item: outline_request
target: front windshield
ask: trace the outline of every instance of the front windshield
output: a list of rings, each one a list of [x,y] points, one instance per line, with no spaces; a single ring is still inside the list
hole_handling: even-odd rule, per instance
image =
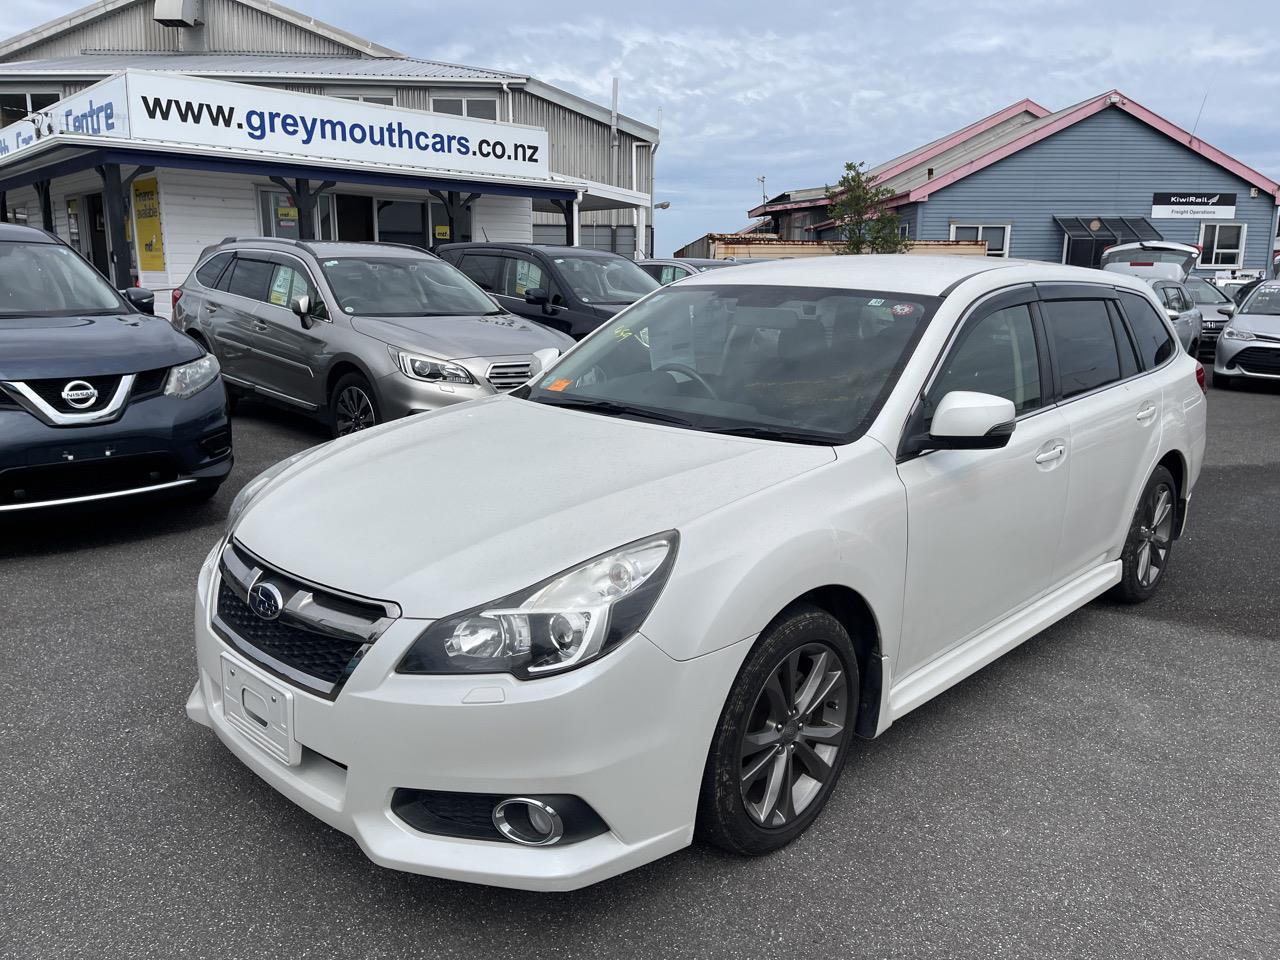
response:
[[[1238,309],[1237,315],[1252,315],[1275,316],[1280,315],[1280,285],[1263,285],[1255,288]]]
[[[581,301],[590,304],[630,304],[661,285],[632,261],[618,257],[560,256],[554,258],[563,277]]]
[[[403,317],[489,315],[500,313],[494,301],[455,267],[436,258],[401,256],[397,257],[344,257],[321,260],[323,272],[342,311],[348,314],[378,317]]]
[[[1213,284],[1201,278],[1194,277],[1187,280],[1186,286],[1191,293],[1196,304],[1218,304],[1231,302],[1229,297]]]
[[[129,308],[105,279],[69,248],[61,244],[0,241],[0,316],[53,316],[118,313],[127,312]]]
[[[702,430],[817,443],[847,443],[867,428],[940,300],[934,297],[874,291],[786,286],[670,285],[618,316],[536,381],[515,394],[533,401],[673,424]]]

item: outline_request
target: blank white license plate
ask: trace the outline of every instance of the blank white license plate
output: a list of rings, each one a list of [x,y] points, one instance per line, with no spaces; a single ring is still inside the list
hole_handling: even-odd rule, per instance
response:
[[[301,747],[293,736],[293,695],[290,690],[223,653],[221,658],[223,714],[226,720],[256,746],[281,763],[296,766],[301,760]]]

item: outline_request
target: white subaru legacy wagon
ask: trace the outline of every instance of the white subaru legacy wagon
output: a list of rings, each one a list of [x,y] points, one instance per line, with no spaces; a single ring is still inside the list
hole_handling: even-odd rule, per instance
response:
[[[1040,263],[970,258],[867,256],[773,262],[696,275],[647,295],[516,391],[382,425],[295,456],[248,483],[233,506],[227,532],[201,568],[195,623],[199,675],[186,711],[272,787],[356,841],[377,864],[434,876],[536,890],[579,888],[679,850],[695,837],[752,856],[780,848],[814,823],[848,764],[855,780],[860,742],[1102,593],[1137,603],[1159,589],[1185,520],[1206,444],[1203,369],[1179,345],[1150,288],[1138,278]]]

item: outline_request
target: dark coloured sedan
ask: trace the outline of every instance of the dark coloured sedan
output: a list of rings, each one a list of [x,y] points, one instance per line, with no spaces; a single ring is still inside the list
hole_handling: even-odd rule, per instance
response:
[[[215,359],[188,337],[133,304],[150,302],[144,291],[134,290],[125,298],[72,249],[42,231],[0,223],[0,517],[16,511],[167,492],[200,499],[213,495],[232,467],[232,445],[226,398]]]

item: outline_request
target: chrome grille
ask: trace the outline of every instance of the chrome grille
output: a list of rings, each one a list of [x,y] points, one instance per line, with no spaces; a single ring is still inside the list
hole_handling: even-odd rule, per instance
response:
[[[489,366],[486,377],[495,390],[503,391],[513,389],[529,379],[531,371],[531,361],[524,360],[515,362],[501,362],[493,363]]]

